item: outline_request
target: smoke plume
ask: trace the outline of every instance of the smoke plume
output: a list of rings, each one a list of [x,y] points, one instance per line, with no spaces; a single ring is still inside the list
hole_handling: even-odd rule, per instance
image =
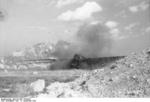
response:
[[[60,42],[59,40],[55,46],[55,50],[53,54],[55,56],[60,59],[68,59],[72,58],[75,53],[76,53],[76,48],[78,48],[74,46],[76,45],[70,43],[66,41],[60,40]]]
[[[98,23],[99,24],[86,24],[82,25],[77,33],[77,39],[79,44],[78,44],[80,48],[79,52],[77,52],[84,56],[89,57],[98,57],[105,56],[110,54],[108,50],[111,48],[111,42],[112,42],[108,34],[109,33],[109,29],[106,27]],[[107,52],[106,50],[107,48]]]
[[[71,44],[64,41],[59,41],[56,45],[55,52],[53,54],[59,58],[62,59],[68,58],[72,58],[74,54],[80,54],[86,57],[99,57],[111,55],[109,51],[111,47],[111,42],[112,44],[111,38],[109,36],[109,29],[105,26],[99,23],[95,24],[91,24],[91,23],[89,24],[83,24],[79,29],[77,32],[75,40],[76,40],[75,43],[71,43]]]

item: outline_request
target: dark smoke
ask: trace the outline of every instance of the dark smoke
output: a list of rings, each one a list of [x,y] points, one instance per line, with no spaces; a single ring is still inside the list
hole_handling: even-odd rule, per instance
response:
[[[109,29],[106,27],[98,23],[99,24],[86,24],[82,25],[77,33],[77,39],[79,43],[79,47],[81,48],[79,52],[78,53],[84,56],[89,57],[99,57],[103,56],[110,55],[110,53],[111,52],[107,51],[110,50],[112,41],[111,42],[111,37],[110,39],[108,32],[109,34]],[[105,49],[106,49],[108,50],[106,51]],[[104,52],[105,51],[105,54]]]
[[[74,50],[78,47],[75,47],[75,45],[65,41],[61,40],[60,41],[59,40],[55,46],[55,53],[54,51],[53,55],[60,59],[69,59],[73,57],[73,56],[76,52],[76,50]]]
[[[99,24],[85,24],[81,26],[80,27],[76,35],[76,39],[75,37],[76,43],[69,43],[65,41],[58,41],[55,47],[55,53],[54,51],[53,55],[61,59],[71,58],[75,55],[73,54],[80,54],[86,57],[91,57],[91,58],[95,57],[99,57],[106,56],[110,55],[109,49],[110,51],[112,41],[111,40],[109,36],[109,29],[105,26],[102,25],[98,23]]]
[[[55,53],[54,51],[53,55],[60,59],[64,59],[63,60],[59,60],[51,66],[51,70],[69,69],[71,68],[67,65],[69,64],[71,60],[69,59],[73,58],[74,55],[77,54],[87,57],[92,57],[90,58],[97,57],[110,56],[110,52],[112,40],[111,39],[109,36],[109,29],[106,27],[100,24],[85,24],[81,26],[80,27],[76,35],[75,42],[76,43],[69,43],[65,41],[58,41],[55,47]],[[65,59],[67,60],[64,60]]]

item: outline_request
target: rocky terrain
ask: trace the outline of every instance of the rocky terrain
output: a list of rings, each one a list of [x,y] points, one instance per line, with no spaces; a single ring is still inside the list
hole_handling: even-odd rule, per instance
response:
[[[78,78],[74,81],[66,83],[62,82],[64,83],[57,82],[50,84],[46,89],[44,93],[38,95],[37,97],[150,97],[150,50],[148,49],[138,53],[133,53],[121,60],[117,61],[111,65],[110,66],[102,67],[104,68],[94,70],[90,72],[87,72],[83,74]]]
[[[2,58],[0,61],[0,97],[37,97],[35,98],[44,97],[150,97],[150,49],[146,49],[140,52],[131,53],[131,54],[118,60],[116,60],[112,63],[104,66],[96,66],[96,68],[90,68],[93,70],[86,70],[85,66],[79,66],[82,68],[66,70],[61,69],[57,70],[47,70],[48,65],[44,63],[37,64],[32,62],[31,64],[27,63],[23,65],[20,61],[20,59],[31,59],[31,56],[27,58],[27,56],[25,53],[19,56],[10,56],[6,58]],[[47,51],[48,57],[43,49],[51,48],[49,47],[44,47],[46,48],[41,47],[41,49],[41,51],[39,47],[37,54],[32,54],[32,59],[47,58],[55,58],[55,56],[50,56],[51,50]],[[18,68],[16,62],[21,64]],[[35,70],[28,70],[33,68]],[[41,46],[40,44],[37,46]],[[42,46],[46,46],[43,44]]]

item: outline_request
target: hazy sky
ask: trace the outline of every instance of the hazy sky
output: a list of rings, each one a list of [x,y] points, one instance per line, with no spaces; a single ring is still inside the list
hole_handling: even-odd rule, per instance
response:
[[[112,54],[126,54],[132,51],[139,50],[145,48],[150,47],[150,0],[0,0],[0,56],[5,55],[14,51],[22,48],[26,46],[30,46],[39,42],[55,42],[60,39],[73,41],[74,37],[80,26],[86,22],[91,24],[100,23],[105,26],[109,28],[109,33],[112,40],[113,38],[113,46],[111,50]]]

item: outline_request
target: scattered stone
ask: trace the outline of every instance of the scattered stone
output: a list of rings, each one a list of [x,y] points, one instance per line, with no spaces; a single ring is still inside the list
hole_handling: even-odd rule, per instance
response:
[[[42,92],[44,90],[45,86],[45,80],[39,79],[36,81],[31,83],[31,85],[30,85],[34,92]]]

